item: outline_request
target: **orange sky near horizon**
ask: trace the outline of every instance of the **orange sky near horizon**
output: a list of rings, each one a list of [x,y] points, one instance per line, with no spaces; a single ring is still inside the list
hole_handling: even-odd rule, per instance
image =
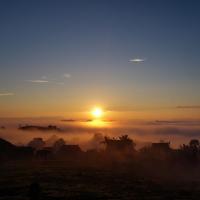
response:
[[[200,109],[185,108],[160,108],[158,107],[150,108],[135,107],[134,109],[130,109],[130,111],[126,110],[110,110],[105,107],[101,107],[104,111],[104,116],[103,114],[102,119],[109,120],[133,120],[137,119],[142,120],[173,120],[177,119],[184,120],[196,120],[200,118]],[[23,118],[30,117],[59,117],[69,119],[92,119],[91,110],[94,106],[88,107],[83,108],[79,110],[65,109],[64,107],[59,109],[56,107],[52,107],[48,109],[47,107],[41,107],[36,108],[22,107],[14,108],[14,105],[13,108],[11,106],[9,109],[1,107],[0,110],[0,116],[3,117],[25,117]]]

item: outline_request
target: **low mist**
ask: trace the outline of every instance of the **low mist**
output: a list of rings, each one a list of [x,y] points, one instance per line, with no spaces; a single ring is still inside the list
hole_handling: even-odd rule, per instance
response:
[[[198,139],[200,135],[200,127],[199,122],[182,122],[178,121],[172,122],[167,121],[159,122],[161,121],[149,122],[145,121],[122,122],[114,122],[109,126],[102,127],[98,127],[88,126],[87,122],[63,122],[59,119],[48,119],[41,118],[37,119],[5,119],[0,121],[0,137],[9,141],[17,145],[25,145],[32,139],[37,137],[41,137],[45,140],[47,140],[53,136],[57,136],[57,138],[63,138],[67,144],[78,144],[83,150],[94,148],[102,148],[101,140],[103,140],[104,136],[117,137],[121,135],[128,134],[130,138],[132,138],[136,144],[136,149],[140,148],[152,142],[157,142],[161,140],[169,142],[173,148],[179,147],[181,144],[186,143],[191,139],[196,138]],[[38,126],[43,126],[45,127],[51,124],[54,125],[61,129],[61,131],[40,131],[36,130],[30,131],[28,130],[24,131],[19,129],[19,126],[33,125]]]

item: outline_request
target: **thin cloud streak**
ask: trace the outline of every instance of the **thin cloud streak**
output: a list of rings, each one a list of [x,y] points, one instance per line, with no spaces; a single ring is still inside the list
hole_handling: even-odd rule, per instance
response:
[[[50,81],[46,80],[27,80],[27,82],[36,83],[48,83]]]
[[[146,59],[136,58],[132,59],[130,59],[129,62],[138,63],[144,62]]]
[[[189,106],[178,106],[175,108],[180,109],[200,109],[200,105],[193,105]]]
[[[52,83],[59,85],[64,85],[64,82],[62,81],[56,80],[58,79],[53,79],[49,81],[47,78],[47,76],[43,75],[45,76],[43,76],[39,79],[30,80],[26,80],[26,82],[39,84]],[[65,77],[63,78],[67,79],[71,78],[71,74],[67,73],[63,74],[62,77]]]
[[[146,123],[149,125],[165,125],[170,126],[168,125],[173,126],[200,126],[200,121],[198,120],[157,120],[155,121]]]
[[[1,98],[3,96],[14,96],[14,93],[0,93]]]

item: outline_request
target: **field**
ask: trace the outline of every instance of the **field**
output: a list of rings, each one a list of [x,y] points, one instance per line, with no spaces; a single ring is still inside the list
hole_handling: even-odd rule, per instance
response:
[[[79,163],[72,163],[68,161],[11,161],[0,164],[0,200],[24,200],[29,199],[29,191],[30,185],[33,181],[37,181],[40,185],[41,189],[41,199],[49,200],[68,199],[75,200],[88,199],[116,199],[124,199],[128,200],[135,199],[153,199],[151,200],[162,199],[168,200],[175,199],[179,200],[194,199],[199,199],[200,195],[200,181],[197,179],[191,180],[193,179],[172,178],[173,175],[163,178],[159,178],[159,176],[154,175],[152,176],[145,174],[138,173],[138,168],[126,169],[126,167],[118,167],[116,164],[109,167],[102,167],[98,166],[88,167],[88,165],[83,165]]]

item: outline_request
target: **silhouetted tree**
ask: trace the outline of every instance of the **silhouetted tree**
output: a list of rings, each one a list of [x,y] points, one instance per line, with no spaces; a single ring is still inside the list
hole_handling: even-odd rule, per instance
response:
[[[184,157],[192,164],[196,164],[198,161],[198,159],[200,151],[200,144],[199,140],[195,139],[194,139],[190,140],[190,141],[188,145],[184,144],[180,146],[180,149]]]
[[[120,139],[112,138],[112,139],[106,136],[104,139],[103,143],[106,144],[106,150],[109,151],[123,151],[121,152],[126,151],[133,151],[135,147],[135,144],[132,139],[129,138],[128,135],[123,135],[118,138]]]
[[[200,145],[200,143],[198,139],[192,139],[191,141],[190,139],[189,146],[194,149],[199,149]]]
[[[45,143],[42,138],[34,138],[28,143],[28,147],[29,146],[37,150],[42,149],[45,145]]]
[[[102,133],[97,133],[99,132],[95,133],[94,134],[90,141],[89,140],[89,145],[87,145],[91,148],[98,149],[100,149],[101,146],[100,145],[104,139],[104,137]]]
[[[61,138],[56,141],[55,142],[53,146],[54,151],[56,151],[60,150],[60,148],[66,144],[65,140]]]

